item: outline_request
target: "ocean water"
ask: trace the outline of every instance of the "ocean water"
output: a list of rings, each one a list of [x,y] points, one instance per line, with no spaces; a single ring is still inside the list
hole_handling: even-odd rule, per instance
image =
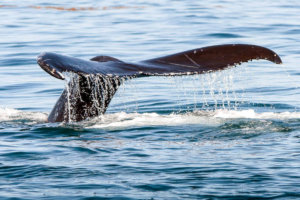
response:
[[[239,1],[225,0],[191,1],[187,0],[177,1],[164,0],[160,1],[78,1],[62,0],[55,3],[43,0],[12,1],[1,0],[0,10],[0,199],[300,199],[300,193],[300,37],[300,1]],[[36,56],[45,51],[60,53],[86,59],[99,55],[109,55],[125,61],[138,61],[201,47],[229,43],[244,43],[265,46],[277,52],[283,60],[282,66],[263,60],[250,62],[222,72],[194,76],[172,77],[154,77],[135,79],[125,82],[118,91],[105,115],[79,123],[47,123],[47,117],[65,86],[65,82],[48,75],[36,64]]]

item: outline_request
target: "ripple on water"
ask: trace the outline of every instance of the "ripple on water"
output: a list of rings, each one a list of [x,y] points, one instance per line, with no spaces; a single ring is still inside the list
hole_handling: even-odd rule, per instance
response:
[[[206,37],[221,38],[239,38],[243,37],[242,35],[229,33],[211,33],[213,34],[208,34],[204,36]]]
[[[4,0],[0,6],[0,42],[2,49],[0,55],[0,199],[299,199],[300,178],[299,163],[300,154],[299,77],[299,5],[293,1],[212,1],[174,1],[138,2],[128,1],[116,2],[105,0],[100,3],[88,0],[81,2],[63,0],[55,4],[48,1],[14,1]],[[63,83],[49,76],[36,63],[36,56],[41,52],[55,52],[87,59],[99,55],[109,55],[128,62],[149,59],[199,47],[230,43],[251,43],[268,47],[276,51],[282,58],[284,65],[278,66],[266,61],[252,62],[220,73],[206,74],[190,77],[152,77],[134,80],[123,85],[112,102],[106,115],[76,123],[47,123],[47,116],[63,89]]]

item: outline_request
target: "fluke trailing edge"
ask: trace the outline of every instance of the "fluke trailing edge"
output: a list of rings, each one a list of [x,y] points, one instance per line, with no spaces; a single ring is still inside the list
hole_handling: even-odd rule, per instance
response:
[[[255,59],[263,59],[268,60],[277,64],[281,64],[282,62],[279,56],[271,50],[260,46],[243,44],[229,44],[227,45],[221,45],[205,47],[191,50],[171,55],[133,63],[127,63],[112,57],[106,56],[97,56],[88,61],[72,57],[51,53],[43,53],[37,57],[37,61],[41,68],[51,75],[59,79],[65,79],[63,72],[72,72],[73,76],[54,107],[48,118],[48,122],[61,122],[78,121],[104,114],[110,102],[121,83],[128,78],[151,76],[170,76],[189,75],[206,73],[221,70]]]

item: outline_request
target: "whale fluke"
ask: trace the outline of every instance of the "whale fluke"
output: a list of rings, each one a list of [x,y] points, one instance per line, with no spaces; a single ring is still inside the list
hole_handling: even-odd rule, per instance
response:
[[[200,48],[187,51],[167,56],[142,61],[133,63],[125,62],[109,56],[97,56],[89,60],[84,60],[54,53],[43,53],[38,56],[37,61],[41,68],[51,75],[59,79],[65,79],[63,72],[72,72],[76,74],[68,85],[69,89],[65,89],[49,116],[48,122],[61,122],[78,121],[104,114],[113,96],[124,79],[125,78],[131,78],[149,76],[170,76],[187,75],[207,73],[225,69],[255,59],[263,59],[268,60],[277,64],[283,63],[280,58],[276,53],[269,49],[264,47],[254,45],[242,44],[227,44]]]
[[[263,59],[268,60],[277,64],[281,64],[282,62],[279,56],[274,52],[269,49],[259,46],[254,45],[236,44],[229,45],[221,45],[205,47],[191,50],[171,55],[144,61],[142,62],[157,65],[161,64],[169,67],[164,68],[164,70],[174,72],[175,67],[180,73],[180,71],[184,72],[188,71],[193,72],[204,73],[208,71],[214,71],[221,70],[228,67],[237,65],[251,60],[257,59]]]

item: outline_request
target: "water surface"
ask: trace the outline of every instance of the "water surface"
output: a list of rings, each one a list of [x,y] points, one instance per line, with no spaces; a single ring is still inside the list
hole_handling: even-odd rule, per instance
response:
[[[14,2],[3,0],[0,8],[0,199],[178,199],[300,199],[300,91],[299,72],[300,48],[299,1],[198,1],[175,1],[165,0],[157,2],[141,1],[106,1],[96,2],[88,0],[77,2],[65,0],[55,3],[34,0]],[[255,61],[218,73],[185,77],[152,77],[127,81],[118,91],[110,106],[106,115],[83,122],[66,124],[46,122],[47,116],[64,88],[65,83],[48,75],[36,63],[36,55],[45,51],[60,53],[86,59],[99,55],[110,55],[125,61],[138,61],[200,47],[228,43],[250,43],[271,48],[281,56],[284,65],[276,65],[267,61]]]

